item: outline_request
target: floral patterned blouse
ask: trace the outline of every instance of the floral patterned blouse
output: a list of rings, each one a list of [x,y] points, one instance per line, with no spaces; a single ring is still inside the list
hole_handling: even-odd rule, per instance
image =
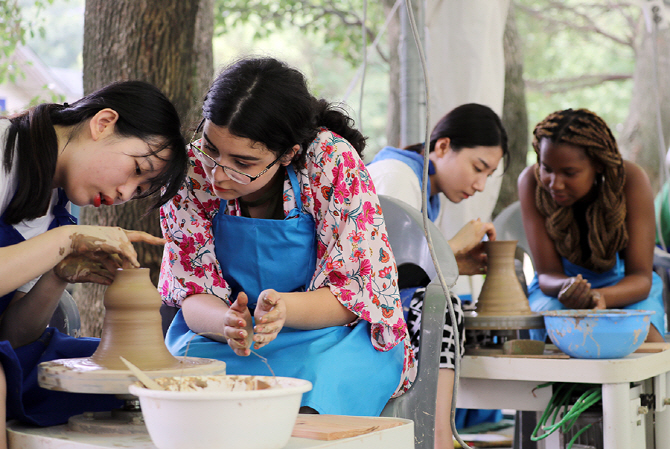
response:
[[[345,139],[323,128],[307,149],[306,167],[297,173],[304,210],[315,218],[317,241],[317,265],[308,290],[313,290],[327,286],[342,304],[360,318],[371,323],[371,343],[377,350],[386,351],[403,343],[405,356],[402,378],[396,396],[407,390],[416,376],[416,363],[402,311],[397,280],[397,269],[389,243],[378,197],[364,164],[354,148]],[[231,290],[223,277],[215,254],[211,220],[219,210],[220,201],[213,192],[199,160],[189,150],[190,162],[189,175],[180,192],[161,209],[161,226],[167,242],[163,256],[158,290],[167,305],[180,306],[183,300],[190,295],[204,293],[215,295],[230,304]],[[296,206],[289,180],[286,175],[284,185],[284,209],[285,215]],[[227,203],[224,213],[241,215],[239,203],[236,199]]]

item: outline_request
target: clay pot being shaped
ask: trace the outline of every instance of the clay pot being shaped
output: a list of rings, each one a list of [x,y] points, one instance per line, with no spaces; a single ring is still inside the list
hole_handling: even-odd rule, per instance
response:
[[[517,243],[516,239],[507,241],[492,241],[484,242],[484,248],[488,256],[486,277],[476,305],[477,316],[509,316],[532,315],[527,298],[520,283],[515,270],[514,259]]]
[[[98,348],[91,357],[92,361],[105,368],[113,370],[128,370],[119,357],[122,356],[143,370],[156,370],[176,367],[180,362],[168,351],[163,338],[160,312],[161,298],[156,288],[150,280],[148,268],[118,269],[114,281],[108,288],[104,296],[105,313],[101,341]]]

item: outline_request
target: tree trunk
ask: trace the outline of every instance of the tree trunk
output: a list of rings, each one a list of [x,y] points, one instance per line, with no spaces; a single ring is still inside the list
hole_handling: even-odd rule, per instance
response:
[[[518,199],[517,179],[522,170],[526,167],[526,159],[529,146],[528,133],[528,122],[523,74],[523,65],[522,42],[518,33],[516,22],[516,14],[513,1],[512,1],[507,17],[503,43],[505,59],[505,83],[502,121],[508,135],[508,146],[510,154],[509,165],[504,174],[497,202],[492,215],[494,217],[507,206]]]
[[[214,0],[200,0],[195,27],[196,31],[194,47],[196,56],[194,61],[195,77],[191,99],[191,109],[184,118],[184,123],[194,128],[199,123],[201,116],[201,109],[203,100],[209,86],[213,79],[214,72],[213,63],[213,50],[212,45],[214,25]],[[185,136],[189,139],[192,135],[192,131]]]
[[[386,139],[387,145],[397,147],[400,145],[400,133],[401,129],[400,122],[400,66],[399,49],[400,25],[399,14],[407,14],[402,4],[396,11],[390,22],[385,34],[387,40],[389,52],[389,92],[387,112]],[[395,0],[383,0],[385,15],[388,15],[395,3]]]
[[[188,130],[198,113],[199,104],[212,76],[213,0],[86,0],[83,61],[84,69],[84,92],[89,93],[114,81],[135,79],[149,82],[160,88],[176,106],[184,125],[182,131],[189,137]],[[140,200],[117,206],[95,208],[89,207],[81,208],[80,223],[116,226],[144,231],[156,235],[161,235],[157,210],[147,214],[147,202]],[[74,296],[79,308],[82,320],[82,336],[99,336],[102,327],[103,315],[102,296],[106,288],[93,284],[78,284]],[[141,266],[150,268],[152,281],[157,284],[163,248],[137,244],[136,248]]]
[[[670,29],[659,30],[656,40],[657,68],[654,62],[654,42],[651,34],[645,29],[641,20],[635,47],[636,58],[633,79],[633,90],[628,117],[625,122],[619,138],[619,146],[625,158],[632,160],[641,165],[650,177],[654,191],[660,191],[659,178],[659,168],[663,168],[664,164],[665,154],[670,143],[670,79],[667,75],[670,69]],[[661,149],[657,123],[657,101],[659,101],[662,126],[665,144],[665,148]],[[658,90],[654,80],[654,72],[656,72],[658,81]]]

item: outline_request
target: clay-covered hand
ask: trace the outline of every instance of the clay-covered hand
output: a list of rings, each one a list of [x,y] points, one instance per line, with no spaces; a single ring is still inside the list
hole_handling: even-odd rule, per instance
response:
[[[581,273],[576,276],[567,278],[562,287],[558,295],[558,299],[567,309],[587,309],[592,308],[592,301],[591,284],[585,279],[583,279]]]
[[[483,222],[478,218],[470,221],[464,226],[463,226],[453,238],[449,240],[449,244],[454,254],[457,258],[462,254],[468,253],[470,251],[480,244],[486,234],[491,241],[496,240],[496,232],[492,223],[488,222]]]
[[[99,261],[104,259],[103,255],[107,255],[116,263],[117,267],[130,268],[140,266],[132,242],[141,242],[158,245],[164,244],[165,240],[142,231],[125,230],[119,227],[78,225],[70,227],[70,254],[78,254]]]
[[[234,351],[237,355],[244,356],[250,355],[250,348],[253,343],[253,336],[252,319],[251,314],[248,308],[248,296],[243,292],[239,292],[237,299],[233,303],[225,314],[224,319],[224,329],[223,334],[226,339],[228,344]]]
[[[456,259],[460,275],[467,275],[486,274],[487,262],[487,253],[484,251],[483,242],[481,242],[470,250],[457,256]]]
[[[286,306],[279,293],[271,288],[260,293],[254,315],[256,325],[254,329],[254,348],[258,349],[266,345],[277,337],[284,325],[286,317]]]
[[[109,285],[113,282],[116,270],[116,263],[111,257],[102,257],[102,260],[95,260],[83,255],[75,254],[71,254],[56,265],[53,269],[54,274],[63,281],[70,283],[93,283]]]
[[[603,296],[600,292],[593,290],[591,291],[592,299],[591,308],[596,309],[605,309],[607,308],[604,295]]]

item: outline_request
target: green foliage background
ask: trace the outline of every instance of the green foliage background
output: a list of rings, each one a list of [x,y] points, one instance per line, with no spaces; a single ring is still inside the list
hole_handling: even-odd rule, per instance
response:
[[[11,56],[18,45],[26,43],[27,39],[38,37],[44,39],[45,31],[40,14],[47,7],[52,4],[53,0],[0,0],[0,45],[0,53],[2,57],[0,63],[0,83],[6,81],[15,82],[17,76],[21,76],[21,71],[12,64]]]
[[[249,23],[228,30],[226,34],[216,37],[214,41],[214,66],[220,68],[242,56],[251,55],[270,55],[280,58],[297,67],[306,75],[313,93],[332,102],[341,102],[355,77],[360,64],[353,64],[344,58],[338,56],[336,45],[328,41],[323,33],[317,31],[300,33],[290,29],[274,31],[270,37],[252,38],[257,32],[257,26]],[[388,82],[387,66],[376,54],[371,53],[366,69],[362,115],[360,107],[360,82],[355,84],[343,106],[362,128],[365,135],[369,137],[366,157],[371,156],[384,146],[385,134]]]
[[[357,72],[362,65],[363,43],[362,21],[364,14],[363,1],[313,0],[308,2],[289,0],[217,0],[215,4],[215,29],[214,54],[215,66],[222,66],[241,56],[248,55],[269,55],[281,58],[303,71],[310,82],[310,87],[315,95],[337,103],[345,101],[342,105],[349,112],[368,139],[365,156],[368,161],[385,144],[385,135],[388,83],[388,65],[379,53],[368,50],[363,90],[363,102],[361,107],[361,81],[355,82]],[[366,37],[368,45],[372,42],[385,17],[380,2],[368,2],[366,13]]]
[[[39,17],[40,33],[34,33],[28,38],[27,43],[40,57],[44,63],[51,67],[66,68],[82,70],[83,66],[82,59],[84,14],[85,0],[49,0],[49,7],[42,7],[43,11],[40,12],[39,2],[22,0],[24,17]]]
[[[523,40],[524,58],[524,78],[528,84],[526,92],[530,133],[534,126],[551,112],[568,108],[587,108],[601,116],[609,125],[616,137],[628,114],[632,90],[632,79],[606,81],[596,85],[579,88],[570,88],[576,84],[567,81],[587,74],[604,75],[620,74],[631,76],[634,68],[635,56],[632,46],[622,43],[631,39],[633,31],[622,15],[620,10],[610,8],[611,2],[591,2],[568,0],[560,3],[536,0],[519,0],[517,24]],[[592,31],[580,31],[574,27],[592,27],[597,25],[622,42]],[[530,87],[538,83],[548,83],[553,81],[564,90],[553,92],[548,88],[542,89]],[[570,11],[565,11],[564,7],[574,7],[577,12],[594,19],[594,24]],[[523,7],[541,12],[547,20],[543,20],[525,11]],[[632,15],[639,16],[639,7],[622,6]],[[534,153],[530,152],[528,162],[534,162]],[[556,8],[548,8],[548,4],[557,4]],[[566,26],[563,22],[571,23],[572,27]]]
[[[314,94],[338,103],[348,95],[344,106],[369,138],[367,160],[384,145],[388,102],[388,51],[382,38],[380,52],[368,50],[362,104],[360,82],[353,82],[362,64],[362,36],[363,0],[215,0],[214,66],[220,67],[243,55],[272,55],[283,59],[302,70],[307,76]],[[530,130],[549,113],[559,109],[585,107],[601,115],[610,125],[616,135],[627,115],[632,89],[631,78],[598,83],[584,87],[575,87],[579,78],[589,74],[631,76],[636,58],[631,45],[634,32],[622,11],[632,16],[639,15],[639,7],[622,2],[571,0],[559,2],[547,0],[515,0],[518,26],[523,43],[527,104]],[[49,66],[81,69],[84,0],[61,0],[35,1],[0,0],[0,12],[5,18],[0,24],[0,45],[4,54],[9,54],[17,43],[26,42]],[[367,1],[366,35],[368,45],[380,30],[385,19],[381,2]],[[0,77],[7,74],[7,67],[0,66]],[[532,150],[529,154],[529,163],[535,159]],[[597,26],[598,32],[586,30]]]

